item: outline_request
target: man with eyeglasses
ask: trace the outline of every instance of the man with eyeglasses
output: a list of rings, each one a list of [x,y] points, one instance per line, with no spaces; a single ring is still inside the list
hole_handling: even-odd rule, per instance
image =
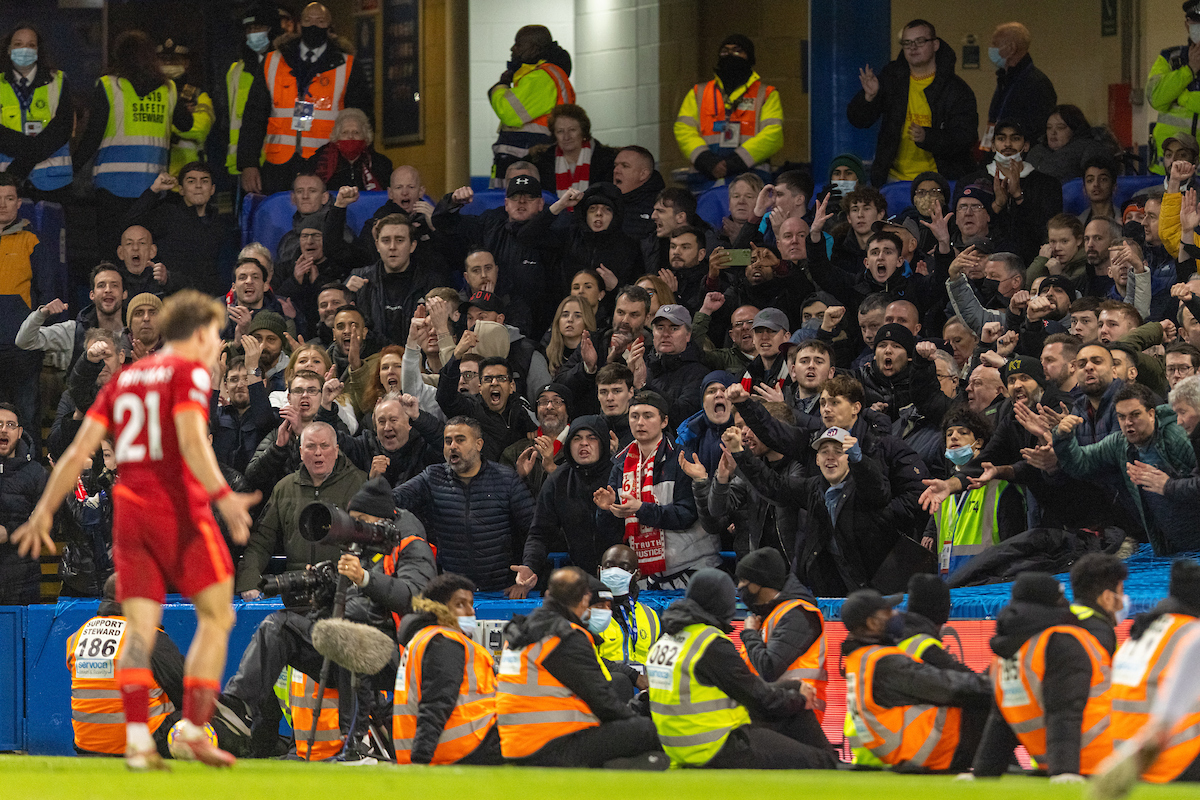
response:
[[[1200,368],[1200,350],[1192,345],[1185,342],[1176,342],[1167,347],[1165,355],[1165,369],[1169,387],[1173,390],[1178,383],[1186,378],[1197,375]]]
[[[500,456],[500,463],[515,469],[525,482],[533,496],[537,497],[545,481],[557,468],[557,456],[565,442],[572,415],[573,396],[570,389],[561,384],[551,382],[540,388],[535,395],[536,417],[538,425],[532,439],[522,438],[509,445]]]
[[[477,396],[459,392],[460,364],[459,358],[452,358],[442,369],[435,399],[448,419],[457,416],[470,417],[478,422],[483,431],[482,458],[487,461],[499,461],[505,449],[515,442],[526,440],[528,435],[537,429],[526,402],[517,391],[511,368],[505,358],[489,357],[479,362],[480,392]]]
[[[265,498],[269,496],[277,483],[286,475],[296,470],[301,463],[299,440],[302,432],[308,424],[315,420],[320,409],[324,378],[311,370],[299,370],[293,376],[288,388],[288,403],[279,410],[280,424],[274,434],[268,434],[259,444],[245,472],[246,479],[255,488],[262,490]],[[345,424],[338,418],[335,427],[344,432]]]
[[[854,127],[868,128],[881,118],[870,182],[879,187],[890,181],[912,180],[923,172],[934,171],[951,180],[958,180],[972,168],[972,150],[977,136],[978,114],[975,95],[965,81],[955,73],[954,49],[938,38],[933,23],[918,18],[905,25],[900,35],[901,55],[885,66],[877,76],[868,64],[858,72],[862,88],[847,107],[847,118]]]
[[[47,481],[46,471],[37,458],[33,439],[22,430],[16,406],[3,401],[0,405],[0,473],[4,477],[3,490],[0,494],[0,605],[25,605],[39,602],[41,571],[38,559],[19,556],[15,546],[8,543],[10,534],[27,521],[42,494]]]

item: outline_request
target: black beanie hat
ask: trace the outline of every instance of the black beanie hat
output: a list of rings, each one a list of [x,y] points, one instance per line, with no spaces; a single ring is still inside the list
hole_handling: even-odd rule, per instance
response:
[[[1063,606],[1067,605],[1061,582],[1050,574],[1039,572],[1025,572],[1018,576],[1012,587],[1012,602],[1026,602],[1048,606]]]
[[[710,614],[727,625],[732,621],[736,611],[736,588],[733,581],[726,572],[714,568],[703,568],[694,573],[689,582],[684,596],[695,602]]]
[[[753,67],[756,63],[755,46],[751,39],[744,35],[740,34],[729,34],[722,42],[718,49],[730,44],[738,46],[747,54],[749,64]]]
[[[364,513],[373,516],[388,520],[394,519],[396,515],[396,509],[391,487],[384,476],[381,475],[364,483],[348,504],[347,511]]]
[[[787,565],[782,555],[776,549],[768,547],[752,551],[744,556],[738,563],[736,569],[736,575],[739,580],[746,580],[757,585],[782,591],[787,575]]]
[[[873,348],[878,348],[883,341],[892,341],[901,346],[906,352],[910,360],[915,357],[916,347],[916,337],[909,329],[898,323],[891,323],[881,326],[878,330],[873,343]]]
[[[1168,595],[1200,615],[1200,565],[1194,559],[1179,559],[1172,564],[1170,578]]]
[[[945,625],[949,618],[951,607],[951,598],[948,586],[937,574],[918,573],[911,576],[907,588],[908,600],[907,611],[922,615],[939,627]]]

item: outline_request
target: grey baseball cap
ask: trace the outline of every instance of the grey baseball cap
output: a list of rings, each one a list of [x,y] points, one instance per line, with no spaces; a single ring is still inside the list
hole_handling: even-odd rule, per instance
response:
[[[758,312],[755,317],[752,324],[752,329],[765,328],[776,331],[790,332],[790,324],[784,312],[776,308],[767,308]]]
[[[661,306],[653,318],[652,323],[660,319],[665,319],[674,324],[688,327],[690,329],[692,325],[691,313],[683,306],[678,304],[667,304]]]

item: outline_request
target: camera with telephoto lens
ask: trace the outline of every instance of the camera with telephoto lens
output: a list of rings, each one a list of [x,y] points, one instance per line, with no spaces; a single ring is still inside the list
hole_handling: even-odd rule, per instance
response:
[[[272,597],[282,594],[292,598],[307,600],[308,604],[317,607],[324,607],[332,604],[337,585],[338,577],[335,563],[331,561],[322,561],[305,570],[297,570],[275,575],[263,576],[258,587],[265,597]]]
[[[403,537],[399,524],[393,521],[369,522],[353,518],[346,512],[332,504],[316,501],[309,504],[302,510],[299,521],[299,529],[302,537],[307,541],[323,545],[336,547],[348,552],[355,544],[363,549],[388,552],[398,545]]]

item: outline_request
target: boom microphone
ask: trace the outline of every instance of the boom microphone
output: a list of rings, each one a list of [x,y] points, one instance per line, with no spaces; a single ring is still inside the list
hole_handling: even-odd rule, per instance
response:
[[[397,651],[397,644],[393,639],[372,626],[343,619],[324,619],[315,623],[311,632],[313,645],[317,652],[351,672],[366,675],[375,675],[383,669]]]

